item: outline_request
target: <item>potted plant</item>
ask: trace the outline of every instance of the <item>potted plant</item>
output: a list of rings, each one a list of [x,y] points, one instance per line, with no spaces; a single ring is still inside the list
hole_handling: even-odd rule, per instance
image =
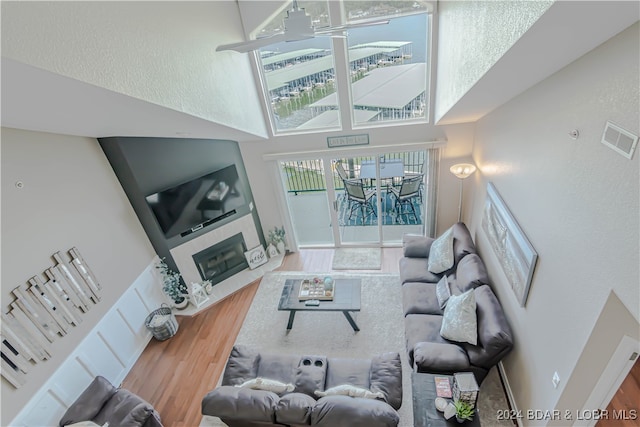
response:
[[[463,423],[463,422],[468,420],[472,420],[475,413],[474,408],[468,403],[464,401],[458,400],[454,402],[454,406],[456,411],[456,418],[459,423]]]
[[[185,308],[188,304],[187,296],[188,292],[186,286],[181,280],[181,274],[172,270],[171,270],[163,258],[156,266],[162,276],[163,284],[163,291],[171,298],[174,303],[174,306],[179,309]]]
[[[285,254],[285,231],[284,227],[273,227],[275,228],[269,231],[269,240],[272,244],[276,246],[278,250],[281,254]]]

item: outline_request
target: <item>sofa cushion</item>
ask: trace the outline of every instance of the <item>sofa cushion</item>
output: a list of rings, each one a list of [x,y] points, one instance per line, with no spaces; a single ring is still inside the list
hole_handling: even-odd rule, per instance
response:
[[[445,310],[444,309],[448,300],[451,295],[451,290],[449,284],[448,279],[445,274],[436,285],[436,294],[438,305],[441,310]]]
[[[315,390],[324,390],[326,376],[327,360],[325,356],[301,356],[298,368],[296,369],[295,384],[295,392],[303,393],[315,399]]]
[[[103,407],[101,411],[94,417],[93,421],[101,425],[107,422],[112,426],[118,425],[121,426],[142,426],[153,411],[153,407],[138,396],[125,389],[118,389],[116,392]]]
[[[413,364],[413,352],[416,345],[421,342],[429,342],[450,343],[441,336],[440,332],[443,316],[430,314],[407,314],[404,319],[405,327],[405,335],[406,347],[409,358],[411,364]]]
[[[399,409],[402,403],[403,388],[402,387],[402,365],[399,353],[395,352],[387,352],[376,356],[372,359],[370,375],[370,390],[374,392],[379,391],[383,393],[385,401],[395,409]]]
[[[471,363],[488,369],[499,362],[513,347],[513,343],[512,332],[499,302],[492,290],[487,284],[474,289],[477,309],[478,335],[478,346],[465,345],[466,350]]]
[[[460,222],[452,225],[454,240],[453,244],[454,260],[454,268],[467,254],[477,253],[476,248],[470,233],[467,227],[464,223]]]
[[[275,413],[279,398],[276,393],[260,390],[255,390],[230,386],[220,386],[211,391],[203,398],[201,411],[203,415],[215,416],[224,419],[236,419],[260,422],[275,422]]]
[[[420,235],[409,234],[405,234],[403,237],[403,254],[405,257],[428,258],[431,246],[435,239],[428,237]]]
[[[461,259],[456,268],[455,279],[455,284],[460,291],[464,292],[489,283],[488,275],[484,263],[477,254],[469,254]]]
[[[300,360],[300,356],[296,355],[268,353],[261,353],[257,373],[257,377],[267,378],[288,383],[295,383],[296,377],[296,373]]]
[[[276,422],[287,425],[306,425],[310,424],[311,413],[316,402],[316,400],[310,396],[300,393],[291,393],[281,397],[277,404],[276,411]]]
[[[234,385],[241,384],[246,381],[257,377],[257,373],[260,356],[259,352],[247,346],[241,345],[235,345],[232,350],[226,365],[221,385]]]
[[[439,274],[448,270],[454,265],[453,240],[453,229],[450,228],[446,231],[432,243],[429,254],[428,261],[428,271],[429,271],[435,274]]]
[[[463,348],[458,345],[452,344],[425,342],[419,342],[414,349],[414,364],[419,372],[447,373],[465,370],[469,368],[469,360],[466,353]]]
[[[440,307],[438,302],[436,290],[436,285],[432,283],[410,282],[402,286],[403,309],[405,316],[408,314],[435,314],[442,315],[443,311]]]
[[[70,424],[81,421],[92,420],[98,413],[109,399],[115,394],[117,389],[105,378],[97,375],[87,387],[67,410],[60,421],[60,426],[64,426]]]
[[[399,415],[390,405],[380,400],[370,399],[355,398],[347,396],[338,395],[336,396],[327,396],[319,399],[313,409],[311,416],[311,425],[325,427],[396,427],[399,422]]]
[[[328,358],[327,375],[325,386],[325,390],[343,384],[349,384],[367,389],[370,389],[370,379],[371,359],[332,358]]]
[[[404,257],[399,260],[399,267],[401,282],[403,284],[409,282],[437,283],[439,281],[441,276],[433,273],[428,270],[427,259],[421,258],[412,258]]]
[[[478,332],[476,314],[476,304],[474,291],[470,290],[460,295],[451,295],[445,309],[440,334],[446,339],[458,342],[467,342],[476,346]]]

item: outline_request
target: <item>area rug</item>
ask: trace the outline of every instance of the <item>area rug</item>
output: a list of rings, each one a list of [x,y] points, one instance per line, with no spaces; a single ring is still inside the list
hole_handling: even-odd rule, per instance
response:
[[[264,276],[235,343],[253,346],[267,352],[295,354],[318,354],[334,357],[368,358],[383,352],[396,351],[400,353],[403,366],[403,401],[400,410],[400,427],[413,427],[413,422],[410,368],[404,347],[404,327],[399,275],[389,274],[355,274],[339,273],[332,275],[337,278],[362,278],[361,311],[353,315],[361,331],[355,333],[341,312],[297,312],[291,331],[286,330],[289,312],[276,310],[285,279],[312,278],[314,274],[299,272],[271,272]],[[495,421],[496,408],[505,410],[508,406],[497,375],[491,375],[483,382],[478,403],[482,414],[481,422],[483,426],[498,426]],[[218,427],[225,426],[217,417],[204,416],[200,427]]]
[[[377,270],[381,269],[381,248],[337,248],[334,253],[332,265],[332,270]]]
[[[380,200],[381,204],[381,210],[382,224],[386,226],[397,225],[418,225],[422,224],[422,217],[421,213],[422,209],[420,200],[417,198],[411,202],[415,210],[415,214],[408,204],[402,204],[400,212],[396,209],[394,196],[387,192],[383,192]],[[353,207],[343,194],[338,197],[338,204],[339,208],[338,215],[338,221],[341,226],[370,226],[378,224],[378,217],[372,214],[372,209],[377,210],[376,199],[374,198],[370,207],[365,210],[365,216],[363,219],[362,210],[358,207],[352,210]]]

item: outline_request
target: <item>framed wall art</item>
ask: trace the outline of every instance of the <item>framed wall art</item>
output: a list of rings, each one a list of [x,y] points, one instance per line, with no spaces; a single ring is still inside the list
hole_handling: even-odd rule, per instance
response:
[[[492,183],[488,183],[486,200],[482,220],[482,227],[503,270],[520,306],[524,307],[529,292],[538,255],[534,248]]]

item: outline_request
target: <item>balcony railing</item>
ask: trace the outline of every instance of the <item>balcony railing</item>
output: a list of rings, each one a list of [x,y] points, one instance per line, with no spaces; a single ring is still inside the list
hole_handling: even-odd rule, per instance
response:
[[[323,160],[302,160],[300,161],[291,161],[282,163],[282,173],[285,179],[287,192],[296,194],[304,192],[326,191],[326,186],[324,176]],[[396,159],[402,159],[404,163],[404,173],[422,173],[425,157],[425,152],[404,152],[402,153],[392,153],[381,156],[381,162]],[[366,157],[360,157],[337,159],[333,162],[341,162],[349,177],[358,178],[362,161],[372,161],[376,159],[373,155]],[[337,174],[332,166],[333,174],[334,187],[339,190],[345,189],[342,181]]]

